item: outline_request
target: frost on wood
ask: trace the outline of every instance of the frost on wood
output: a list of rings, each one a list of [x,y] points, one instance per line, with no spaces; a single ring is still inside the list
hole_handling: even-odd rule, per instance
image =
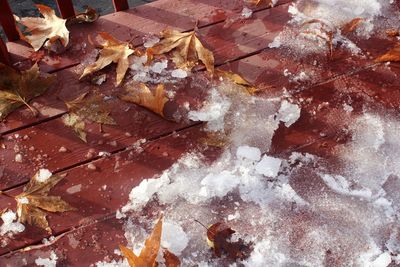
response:
[[[397,193],[400,188],[399,176],[400,166],[397,161],[400,124],[392,118],[369,113],[354,116],[349,128],[353,138],[344,145],[338,145],[336,153],[341,165],[332,171],[328,160],[314,155],[293,151],[287,158],[274,156],[269,153],[272,138],[280,123],[282,127],[291,127],[301,117],[301,109],[299,105],[291,103],[290,96],[285,94],[278,98],[263,98],[234,94],[225,83],[210,91],[210,96],[200,109],[191,111],[189,115],[192,120],[207,121],[206,131],[224,133],[230,141],[219,158],[211,163],[205,163],[202,153],[194,151],[185,155],[160,175],[143,181],[131,190],[129,202],[119,211],[119,217],[126,217],[125,232],[128,243],[140,250],[140,245],[146,237],[154,217],[144,212],[148,207],[164,213],[166,219],[179,227],[175,230],[184,244],[178,250],[183,265],[201,264],[212,266],[222,265],[221,259],[214,258],[204,241],[204,229],[192,221],[196,219],[207,225],[220,221],[226,221],[242,236],[246,236],[246,241],[254,242],[254,248],[249,258],[241,262],[246,266],[285,266],[293,264],[309,266],[323,266],[330,255],[337,264],[343,266],[385,266],[397,260],[400,249],[395,227],[396,217],[400,209],[400,198]],[[177,240],[167,235],[163,242],[170,244]],[[139,221],[134,217],[141,214]]]

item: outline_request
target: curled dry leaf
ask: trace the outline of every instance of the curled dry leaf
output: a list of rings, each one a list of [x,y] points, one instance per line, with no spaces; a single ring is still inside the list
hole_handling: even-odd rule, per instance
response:
[[[106,32],[102,32],[98,34],[101,40],[102,38],[102,42],[100,45],[101,48],[99,57],[96,62],[88,66],[84,69],[83,73],[80,78],[81,79],[86,76],[104,68],[112,63],[117,63],[117,67],[116,71],[117,75],[116,80],[116,86],[120,85],[125,75],[129,65],[128,57],[136,51],[130,48],[130,44],[127,42],[122,42],[116,39]]]
[[[400,44],[397,44],[394,48],[388,51],[388,52],[383,55],[379,57],[374,61],[379,62],[399,62],[400,60]]]
[[[398,30],[394,29],[389,29],[387,30],[386,31],[386,35],[389,37],[396,37],[400,35],[400,32]]]
[[[343,26],[341,27],[341,31],[344,33],[348,33],[352,32],[357,29],[362,22],[366,20],[363,18],[356,18],[347,23]]]
[[[111,125],[115,125],[116,123],[114,119],[110,116],[110,112],[104,101],[103,97],[97,94],[87,97],[87,93],[84,93],[79,96],[73,100],[65,102],[65,103],[69,111],[70,112],[62,117],[63,123],[67,126],[73,128],[79,138],[87,143],[86,134],[84,130],[85,126],[85,120],[102,124]]]
[[[99,16],[99,15],[96,11],[96,10],[90,7],[87,7],[85,11],[81,13],[76,14],[74,17],[67,19],[67,25],[70,25],[78,23],[91,23],[97,20]]]
[[[10,67],[0,63],[0,121],[4,119],[6,116],[19,107],[25,105],[36,115],[37,111],[28,104],[34,98],[44,93],[55,81],[55,75],[52,75],[41,73],[37,64],[35,64],[28,70],[19,72]]]
[[[53,175],[46,170],[39,170],[32,178],[25,187],[22,193],[16,196],[15,198],[17,202],[17,210],[18,220],[22,223],[26,223],[43,229],[50,233],[51,233],[51,229],[46,218],[46,212],[63,212],[76,210],[66,202],[59,196],[49,196],[48,193],[55,185],[63,179],[63,177],[59,175]]]
[[[65,48],[69,42],[69,32],[66,26],[66,19],[59,18],[55,13],[55,11],[49,7],[44,5],[37,4],[36,6],[43,17],[31,17],[21,18],[14,15],[16,21],[26,27],[25,35],[20,31],[21,38],[29,43],[33,47],[35,51],[39,50],[46,42],[52,44],[59,40]]]
[[[252,85],[242,77],[238,74],[232,72],[220,70],[215,70],[216,75],[221,78],[226,79],[227,79],[232,82],[243,87],[248,94],[253,95],[258,92],[258,89]]]
[[[154,46],[148,49],[147,51],[150,56],[155,55],[163,54],[168,52],[173,51],[173,60],[178,68],[184,68],[191,69],[200,61],[204,64],[206,68],[210,73],[214,73],[214,58],[213,53],[204,47],[201,42],[198,38],[196,31],[182,33],[178,31],[169,29],[164,31],[160,34],[164,39],[162,40]]]
[[[236,242],[231,240],[232,236],[235,232],[235,231],[223,223],[217,222],[219,223],[212,224],[207,230],[207,241],[208,245],[212,248],[214,252],[217,257],[221,257],[223,253],[225,255],[230,259],[233,260],[243,260],[249,257],[252,251],[252,243],[246,243],[243,239],[239,238]]]
[[[148,267],[157,266],[156,260],[160,247],[161,242],[162,226],[162,216],[161,216],[155,226],[152,233],[146,240],[143,248],[139,256],[135,256],[134,252],[124,246],[120,245],[120,249],[125,258],[127,259],[131,267]]]
[[[144,107],[164,117],[163,110],[166,102],[168,102],[168,98],[166,97],[165,92],[164,85],[162,84],[157,85],[154,95],[152,92],[145,84],[142,83],[138,85],[136,84],[130,84],[125,87],[127,94],[121,96],[121,99],[125,101],[134,103]]]

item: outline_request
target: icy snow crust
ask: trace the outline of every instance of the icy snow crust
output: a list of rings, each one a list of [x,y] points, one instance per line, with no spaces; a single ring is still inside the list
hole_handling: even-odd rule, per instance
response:
[[[162,245],[180,257],[183,266],[228,266],[227,260],[214,257],[205,240],[206,230],[194,220],[199,220],[205,225],[224,221],[243,238],[254,243],[253,252],[249,258],[230,266],[335,266],[386,267],[392,263],[400,264],[400,227],[398,221],[400,206],[400,181],[399,144],[400,120],[368,111],[357,115],[352,113],[352,106],[344,108],[351,121],[347,122],[352,139],[345,144],[336,146],[334,167],[330,160],[298,151],[287,151],[281,155],[272,155],[270,148],[276,130],[280,127],[293,127],[301,116],[301,107],[284,89],[282,95],[257,97],[238,91],[236,87],[225,80],[210,89],[207,101],[199,108],[188,112],[188,119],[208,122],[204,131],[224,137],[227,144],[218,159],[209,164],[201,151],[193,151],[185,155],[160,175],[144,180],[131,191],[128,203],[117,212],[117,217],[125,220],[125,235],[129,247],[139,254],[159,215],[164,214]],[[354,33],[357,38],[366,39],[391,24],[389,19],[385,27],[376,22],[382,16],[393,18],[388,12],[393,1],[377,0],[300,0],[290,6],[289,12],[292,16],[289,27],[279,34],[268,47],[273,48],[283,47],[298,58],[312,54],[327,55],[326,40],[315,37],[327,35],[321,28],[333,33],[332,46],[344,49],[357,56],[364,55],[354,42],[343,35],[340,29],[354,18],[364,19]],[[131,67],[132,80],[152,83],[167,82],[174,83],[188,74],[182,70],[169,71],[167,61],[156,62],[149,66],[145,64],[147,58],[141,57]],[[287,71],[283,74],[296,83],[309,81],[314,73],[306,69],[294,74]],[[108,263],[99,262],[96,266],[128,266],[125,259]],[[318,20],[322,23],[303,24],[311,20]],[[160,253],[157,261],[164,262]]]
[[[334,49],[348,50],[352,55],[364,56],[362,50],[341,31],[342,27],[354,19],[363,19],[354,31],[355,37],[361,40],[369,39],[372,35],[379,35],[392,25],[394,20],[399,15],[394,13],[390,6],[394,2],[387,0],[300,0],[290,6],[288,11],[292,16],[289,26],[274,39],[269,45],[270,48],[277,48],[282,47],[287,48],[292,55],[298,57],[304,57],[311,54],[328,54],[327,45],[328,36],[326,32],[333,32],[332,44]],[[387,19],[380,21],[382,14]],[[313,20],[315,23],[308,23]]]
[[[279,97],[262,98],[241,94],[232,94],[229,85],[223,83],[211,90],[208,99],[200,109],[189,114],[192,119],[208,121],[207,131],[225,135],[229,144],[218,159],[211,163],[206,163],[204,156],[199,152],[194,151],[185,155],[161,175],[143,181],[130,192],[130,200],[117,214],[126,217],[125,231],[129,246],[139,253],[159,214],[165,214],[165,223],[162,244],[181,257],[183,267],[198,264],[202,266],[223,266],[227,261],[213,257],[205,241],[205,229],[194,221],[196,219],[207,225],[224,220],[245,239],[255,243],[251,257],[241,263],[247,266],[326,266],[333,263],[342,266],[387,266],[391,262],[398,262],[400,249],[397,218],[400,206],[400,183],[398,179],[400,168],[398,161],[400,122],[368,112],[355,117],[349,129],[353,137],[349,144],[338,146],[336,153],[342,165],[332,173],[328,160],[312,155],[293,151],[285,159],[270,155],[269,151],[274,133],[279,126],[292,127],[301,115],[301,109],[287,93]]]

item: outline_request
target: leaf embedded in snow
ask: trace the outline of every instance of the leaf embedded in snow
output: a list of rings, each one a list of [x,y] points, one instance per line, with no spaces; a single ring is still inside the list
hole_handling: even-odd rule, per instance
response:
[[[353,31],[366,19],[362,18],[356,18],[347,23],[343,26],[341,27],[341,31],[344,33],[354,32]]]
[[[180,259],[174,254],[168,250],[166,249],[164,249],[163,254],[163,259],[164,257],[166,267],[179,267],[181,262],[180,263]]]
[[[178,31],[174,30],[165,30],[160,34],[164,39],[158,43],[154,46],[148,49],[148,54],[153,55],[157,55],[166,53],[174,50],[173,56],[173,60],[178,68],[184,68],[191,69],[200,61],[204,64],[206,68],[210,73],[214,73],[214,58],[213,53],[204,47],[198,38],[196,31],[182,33]]]
[[[81,79],[86,76],[104,68],[112,63],[117,63],[117,67],[116,71],[117,75],[116,80],[117,87],[122,81],[125,75],[129,65],[128,57],[134,53],[134,50],[130,48],[130,44],[127,42],[122,42],[116,39],[109,34],[105,32],[100,32],[99,36],[102,40],[100,53],[99,57],[96,62],[88,66],[84,69],[83,73],[80,78]]]
[[[53,175],[46,170],[41,169],[36,173],[25,187],[22,193],[16,196],[15,198],[17,202],[17,213],[19,222],[29,224],[43,229],[50,233],[51,233],[51,229],[46,218],[46,212],[63,212],[76,210],[66,202],[59,196],[49,196],[49,191],[59,182],[64,178],[59,175]]]
[[[44,93],[55,81],[55,76],[47,74],[41,73],[37,64],[35,64],[28,70],[19,72],[10,67],[0,63],[0,120],[4,119],[9,114],[14,110],[23,105],[25,105],[30,108],[32,112],[36,115],[37,111],[28,104],[32,99]]]
[[[307,30],[303,32],[306,34],[312,35],[320,39],[325,41],[328,51],[328,55],[331,59],[333,56],[333,44],[334,32],[326,23],[319,19],[313,19],[303,23],[303,26],[314,24],[320,24],[320,27],[319,31],[311,31]]]
[[[378,62],[390,62],[388,61],[395,62],[399,62],[400,60],[400,44],[397,44],[394,48],[390,50],[386,53],[383,55],[379,57],[374,61]]]
[[[125,87],[127,94],[120,97],[122,100],[135,103],[148,109],[164,117],[163,111],[165,103],[168,102],[168,98],[166,97],[165,92],[164,85],[160,84],[156,87],[154,96],[150,89],[144,84],[140,83],[139,85],[135,84],[130,84]]]
[[[221,78],[225,78],[229,80],[238,85],[242,86],[246,91],[248,93],[252,95],[259,91],[258,90],[258,89],[252,85],[242,77],[238,74],[232,72],[220,70],[216,70],[215,72],[217,76],[218,76]]]
[[[242,239],[240,238],[236,241],[231,241],[232,235],[236,232],[226,225],[227,224],[217,222],[219,223],[212,224],[207,230],[207,241],[208,245],[212,248],[216,256],[220,257],[224,254],[233,261],[238,259],[242,260],[248,258],[252,251],[252,243],[247,243]]]
[[[66,105],[69,111],[69,114],[65,114],[62,118],[65,125],[74,129],[80,139],[87,143],[86,134],[84,130],[85,126],[85,120],[102,124],[115,125],[116,123],[112,117],[110,116],[110,112],[104,103],[104,98],[97,94],[87,97],[87,93],[84,93],[79,96],[73,100],[65,102]]]
[[[157,266],[156,260],[160,247],[161,242],[162,224],[162,216],[156,224],[151,235],[147,239],[143,248],[139,256],[136,256],[133,251],[121,245],[120,248],[121,252],[128,261],[131,267],[147,267]]]
[[[57,17],[54,10],[47,6],[39,4],[36,5],[43,17],[31,17],[21,18],[17,16],[14,16],[17,22],[25,26],[26,27],[25,34],[20,33],[22,39],[26,41],[31,44],[35,51],[39,50],[46,42],[52,44],[59,40],[65,48],[69,42],[69,32],[66,26],[66,19],[64,19]]]

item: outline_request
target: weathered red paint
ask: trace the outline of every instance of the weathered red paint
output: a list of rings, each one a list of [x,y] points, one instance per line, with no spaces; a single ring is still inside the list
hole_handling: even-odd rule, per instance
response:
[[[129,5],[127,0],[113,0],[112,3],[113,1],[114,8],[116,12],[129,9]]]
[[[9,5],[7,0],[0,0],[0,22],[7,37],[9,41],[14,41],[19,39],[19,34],[16,28],[15,19],[14,19],[12,11]]]
[[[10,64],[10,57],[5,44],[1,38],[0,39],[0,62],[8,65]]]
[[[73,5],[72,0],[56,0],[57,2],[58,7],[62,18],[67,18],[71,17],[75,15],[75,13]]]

